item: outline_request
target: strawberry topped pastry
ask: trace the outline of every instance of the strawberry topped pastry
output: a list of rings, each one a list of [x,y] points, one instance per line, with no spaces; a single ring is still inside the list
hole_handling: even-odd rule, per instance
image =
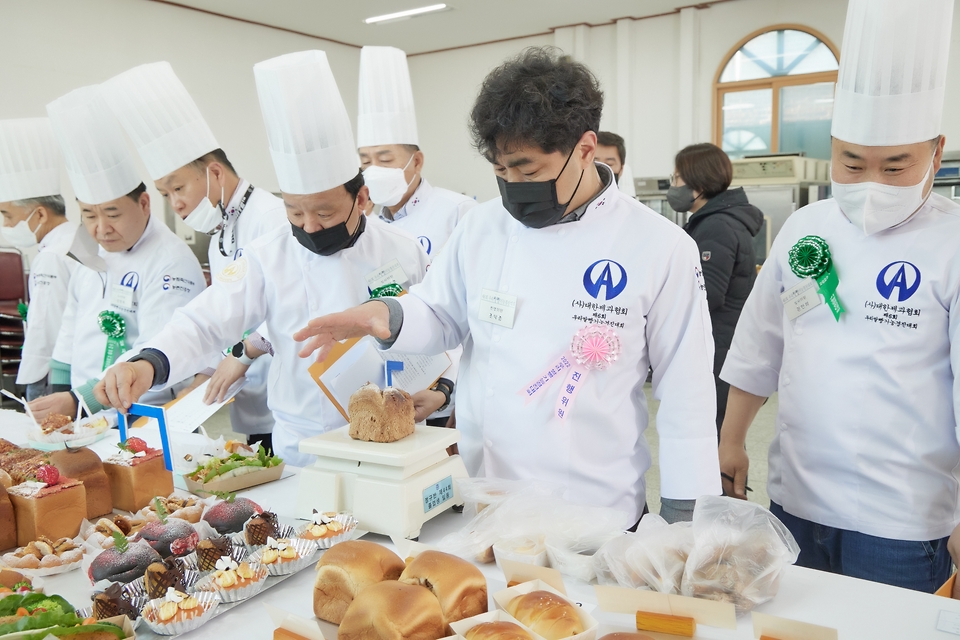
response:
[[[144,541],[164,558],[171,556],[184,556],[194,551],[199,541],[199,534],[189,522],[174,518],[169,518],[165,508],[156,500],[156,508],[159,520],[147,523],[136,536],[135,541]]]
[[[202,519],[211,525],[220,535],[235,533],[241,531],[245,522],[255,515],[260,514],[263,510],[258,504],[246,498],[238,497],[233,493],[217,493],[216,495],[224,500],[211,507],[204,515]]]
[[[118,451],[104,461],[104,469],[109,479],[114,508],[127,511],[136,512],[149,505],[155,496],[166,496],[173,492],[173,482],[172,473],[166,469],[162,450],[149,447],[144,439],[137,437],[130,437],[118,445]]]
[[[113,582],[128,583],[144,575],[147,567],[152,563],[161,561],[160,554],[145,542],[137,542],[129,545],[127,538],[117,531],[113,535],[115,543],[113,548],[105,550],[94,558],[88,570],[88,576],[93,584],[103,579]]]

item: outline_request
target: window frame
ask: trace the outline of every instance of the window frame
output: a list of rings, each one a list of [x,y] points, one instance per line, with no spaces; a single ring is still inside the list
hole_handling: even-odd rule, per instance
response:
[[[768,88],[772,89],[770,154],[779,154],[780,100],[780,91],[781,87],[831,82],[836,83],[839,71],[829,71],[795,75],[780,76],[750,80],[721,83],[720,78],[733,57],[739,50],[753,39],[770,32],[785,30],[801,31],[816,38],[828,47],[838,61],[840,57],[838,48],[824,35],[818,31],[804,25],[794,24],[777,24],[754,31],[740,40],[729,50],[715,74],[713,85],[714,90],[712,101],[713,143],[722,148],[723,142],[723,99],[725,94],[747,90]]]

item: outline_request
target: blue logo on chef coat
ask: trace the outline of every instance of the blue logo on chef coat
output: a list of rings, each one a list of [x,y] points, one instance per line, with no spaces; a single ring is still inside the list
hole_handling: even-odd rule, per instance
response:
[[[625,289],[627,282],[627,275],[625,269],[617,262],[607,259],[595,261],[585,272],[583,279],[583,284],[588,294],[595,299],[599,299],[601,289],[605,289],[604,300],[608,301],[614,299]]]
[[[904,261],[898,261],[889,264],[881,270],[877,277],[876,284],[878,291],[884,298],[890,300],[895,288],[898,289],[897,301],[902,302],[910,298],[918,290],[921,280],[920,270],[914,264]]]
[[[429,256],[432,249],[432,244],[429,238],[425,236],[419,236],[418,240],[420,244],[424,249]]]
[[[120,279],[120,285],[132,288],[135,292],[138,288],[139,282],[139,274],[136,272],[128,272]]]

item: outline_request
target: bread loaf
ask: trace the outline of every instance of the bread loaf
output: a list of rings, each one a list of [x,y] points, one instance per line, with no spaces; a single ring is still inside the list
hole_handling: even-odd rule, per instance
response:
[[[145,458],[135,460],[125,464],[112,458],[103,464],[103,468],[109,480],[109,485],[114,507],[125,511],[136,512],[148,506],[156,496],[168,496],[174,491],[172,473],[165,468],[162,450],[151,450]]]
[[[486,582],[482,572],[473,564],[456,556],[441,552],[427,550],[417,555],[404,570],[399,579],[403,583],[423,586],[430,590],[439,600],[446,624],[486,612],[488,600]]]
[[[24,546],[42,536],[55,540],[63,537],[74,538],[78,533],[82,522],[86,516],[86,507],[85,492],[83,484],[73,479],[61,478],[59,484],[44,488],[35,493],[28,490],[21,490],[22,485],[11,487],[9,494],[16,516],[17,545]]]
[[[520,622],[547,640],[560,640],[583,632],[584,629],[575,606],[564,599],[548,591],[540,590],[513,598],[507,605],[507,612]]]
[[[533,640],[533,636],[521,627],[511,622],[502,621],[483,623],[469,629],[464,635],[465,640]]]
[[[398,579],[405,566],[403,561],[390,550],[376,543],[361,541],[347,541],[335,545],[324,553],[318,562],[314,590],[314,612],[317,618],[336,624],[340,624],[347,609],[361,590],[371,585],[387,580],[394,581]]]
[[[4,486],[0,483],[0,551],[17,546],[17,533],[16,520],[12,503]]]
[[[338,640],[437,640],[446,636],[446,628],[439,602],[426,588],[393,581],[384,581],[367,587],[360,592],[347,609],[339,628]]]
[[[367,384],[352,395],[347,406],[350,419],[349,435],[352,439],[385,443],[399,440],[413,433],[415,428],[415,408],[410,394],[399,389],[389,388],[381,391],[376,385]]]
[[[76,479],[82,482],[84,487],[86,500],[86,518],[92,522],[101,516],[112,512],[114,507],[111,492],[110,482],[104,470],[104,466],[99,455],[88,448],[84,447],[78,449],[62,450],[56,451],[49,454],[49,462],[57,468],[62,476]]]

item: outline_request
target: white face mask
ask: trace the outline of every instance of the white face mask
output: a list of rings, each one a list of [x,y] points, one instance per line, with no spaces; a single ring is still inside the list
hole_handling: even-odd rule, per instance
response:
[[[901,224],[909,218],[922,206],[929,194],[924,194],[925,187],[933,169],[933,161],[921,182],[916,185],[905,187],[899,187],[873,182],[842,184],[832,181],[833,196],[844,214],[855,226],[863,230],[867,236]]]
[[[193,211],[183,220],[188,226],[201,233],[212,235],[222,227],[224,217],[222,209],[223,198],[225,196],[223,187],[221,187],[221,199],[216,207],[210,201],[206,194]],[[206,193],[209,193],[209,165],[207,171],[207,188]]]
[[[412,156],[403,168],[389,168],[372,165],[363,170],[364,184],[368,187],[371,200],[377,205],[390,207],[398,204],[413,181],[408,183],[405,178],[404,172],[413,160]]]
[[[5,240],[15,247],[25,249],[37,245],[36,231],[30,231],[29,221],[38,209],[36,209],[24,220],[22,220],[12,227],[0,226],[0,232],[3,236]]]

